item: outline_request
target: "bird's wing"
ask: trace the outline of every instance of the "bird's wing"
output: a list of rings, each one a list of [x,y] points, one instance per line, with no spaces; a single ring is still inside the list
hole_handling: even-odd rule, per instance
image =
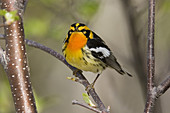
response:
[[[94,57],[101,60],[103,62],[109,66],[114,69],[119,73],[123,75],[124,74],[126,74],[130,76],[132,75],[128,73],[123,70],[122,69],[119,63],[118,63],[116,58],[112,53],[110,49],[105,43],[98,35],[93,32],[93,37],[92,39],[88,39],[87,44],[87,45],[89,48],[89,49]]]
[[[92,54],[95,58],[99,59],[105,63],[106,63],[105,60],[105,58],[109,57],[111,54],[111,52],[109,48],[101,38],[93,32],[93,38],[91,39],[89,38],[87,42],[87,45]]]

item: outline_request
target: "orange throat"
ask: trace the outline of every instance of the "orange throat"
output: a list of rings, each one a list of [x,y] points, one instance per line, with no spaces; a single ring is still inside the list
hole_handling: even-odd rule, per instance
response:
[[[74,51],[81,50],[81,48],[82,48],[86,45],[87,41],[87,39],[85,35],[81,32],[73,32],[70,37],[69,40],[69,44],[68,42],[67,49],[71,50],[69,51]]]

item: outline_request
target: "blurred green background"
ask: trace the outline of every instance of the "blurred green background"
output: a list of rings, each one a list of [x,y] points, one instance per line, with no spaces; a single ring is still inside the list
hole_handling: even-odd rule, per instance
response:
[[[95,86],[96,91],[106,106],[111,106],[111,113],[141,113],[143,112],[146,96],[146,50],[147,44],[146,40],[147,36],[147,13],[148,1],[134,0],[29,0],[27,6],[24,19],[25,38],[36,41],[53,49],[62,54],[61,52],[62,44],[71,24],[76,22],[80,22],[84,23],[104,40],[111,49],[124,69],[131,73],[134,77],[121,76],[111,68],[104,71],[96,83]],[[37,103],[38,111],[40,113],[93,113],[93,112],[78,106],[71,105],[71,101],[75,99],[83,102],[82,92],[84,94],[85,88],[81,85],[65,78],[72,75],[72,72],[65,65],[55,58],[44,52],[35,48],[29,47],[27,46],[28,59],[31,73],[31,79]],[[170,24],[169,20],[170,16],[170,0],[163,0],[161,1],[157,1],[156,10],[155,48],[156,62],[156,74],[155,81],[157,85],[170,74],[170,34],[169,30]],[[5,72],[0,64],[0,113],[14,113],[15,111],[8,81]],[[170,101],[169,94],[170,96],[170,91],[168,91],[157,101],[156,106],[155,113],[169,113],[170,109],[169,107]],[[91,83],[96,76],[94,73],[84,72],[85,75]],[[4,47],[5,40],[0,40],[0,45]],[[4,33],[2,27],[0,33]]]

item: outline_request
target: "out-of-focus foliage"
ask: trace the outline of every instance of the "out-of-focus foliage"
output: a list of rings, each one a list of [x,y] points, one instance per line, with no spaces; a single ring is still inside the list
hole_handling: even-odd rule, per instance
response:
[[[79,6],[78,7],[79,10],[78,11],[81,16],[86,19],[90,19],[92,16],[93,18],[93,16],[96,12],[97,8],[98,10],[99,3],[93,0],[89,0],[91,1],[84,1],[84,3]]]
[[[162,5],[162,10],[166,11],[164,12],[169,12],[170,10],[170,1],[168,0],[164,0],[163,4]]]
[[[74,0],[38,0],[34,1],[29,1],[28,4],[26,11],[24,25],[25,25],[25,29],[26,37],[29,38],[33,37],[40,38],[47,38],[62,39],[65,37],[66,33],[66,31],[70,28],[67,26],[69,26],[73,23],[78,22],[82,22],[86,23],[90,21],[90,19],[94,16],[98,9],[100,2],[100,0],[84,0],[80,1]]]
[[[56,96],[51,96],[51,95],[48,97],[41,97],[36,94],[36,91],[34,91],[34,95],[36,103],[36,106],[39,113],[40,113],[45,109],[47,109],[52,106],[58,103],[56,103],[58,99]]]
[[[49,22],[44,20],[45,19],[31,18],[30,17],[29,22],[26,22],[25,25],[26,32],[25,32],[27,36],[29,31],[29,35],[31,32],[31,35],[36,36],[43,37],[47,34],[48,30],[48,28]]]
[[[161,49],[164,50],[169,50],[170,32],[167,32],[167,28],[169,28],[170,24],[169,20],[170,16],[170,0],[166,0],[162,1],[159,2],[161,2],[161,6],[160,7],[158,11],[157,9],[156,16],[156,30],[155,35],[156,33],[156,39],[155,41],[158,46],[159,44],[159,48],[157,45],[156,47],[161,50]],[[157,27],[158,26],[160,27]]]
[[[13,100],[11,96],[11,92],[9,83],[7,79],[7,77],[5,77],[5,72],[4,74],[2,70],[1,72],[2,67],[0,65],[0,113],[10,113],[15,112],[14,109],[13,101],[11,100]]]

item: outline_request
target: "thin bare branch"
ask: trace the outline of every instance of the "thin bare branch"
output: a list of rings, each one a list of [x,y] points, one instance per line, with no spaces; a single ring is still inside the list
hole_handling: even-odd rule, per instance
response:
[[[76,100],[73,100],[72,103],[74,105],[79,105],[83,107],[88,109],[97,113],[102,113],[102,111],[100,111],[95,108],[88,105],[89,104],[82,103]]]
[[[167,78],[158,86],[157,87],[157,91],[156,98],[160,97],[160,96],[166,92],[170,87],[170,76],[167,77],[169,78]]]
[[[26,41],[25,39],[27,45],[40,49],[50,54],[55,57],[61,61],[66,65],[73,71],[77,70],[78,69],[74,67],[67,63],[67,62],[63,56],[52,49],[49,48],[43,45],[31,40],[26,39]],[[91,88],[89,91],[89,93],[92,97],[93,99],[96,103],[99,108],[100,111],[102,111],[102,113],[108,113],[108,112],[103,103],[100,99],[96,92],[95,92],[94,88]],[[85,86],[85,88],[89,86],[90,84],[88,81],[81,72],[82,71],[78,71],[76,74],[79,79],[81,80],[81,84]]]
[[[147,74],[147,101],[146,103],[144,112],[147,113],[152,113],[154,104],[156,99],[157,98],[152,98],[154,97],[152,92],[153,92],[155,88],[154,86],[154,82],[155,68],[155,64],[154,47],[154,35],[155,31],[154,33],[155,27],[155,0],[149,0],[149,4],[148,17],[148,46],[147,63],[147,71],[148,69]]]

